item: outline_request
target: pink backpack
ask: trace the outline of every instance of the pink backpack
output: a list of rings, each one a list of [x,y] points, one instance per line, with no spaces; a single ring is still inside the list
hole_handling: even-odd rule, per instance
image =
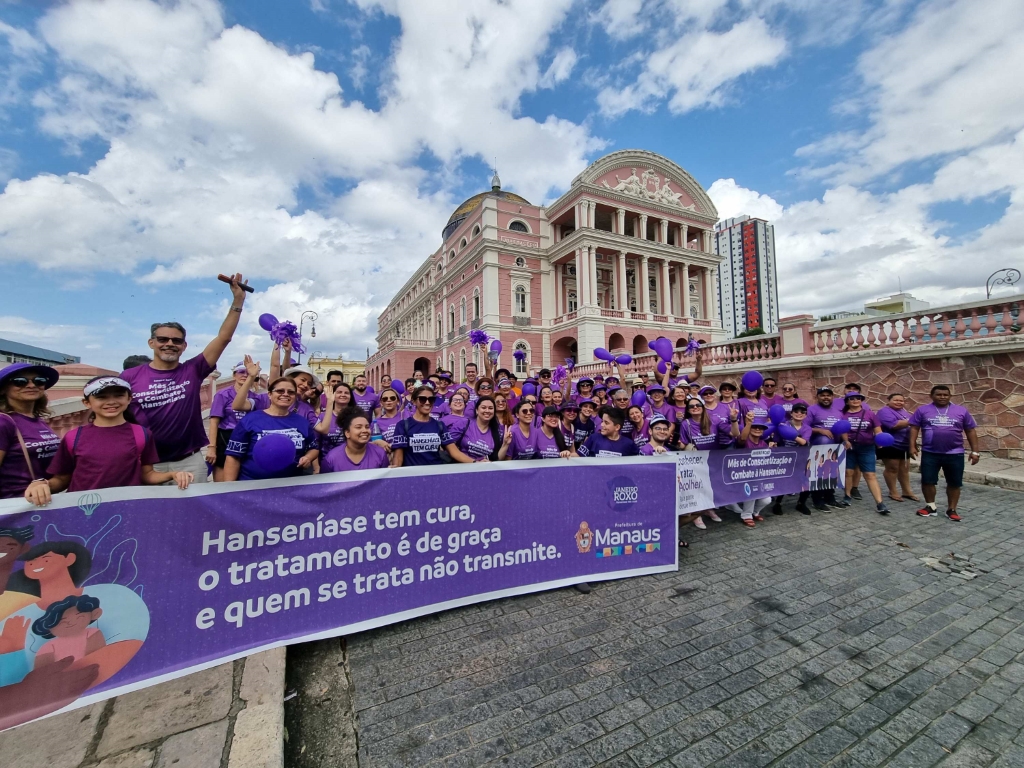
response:
[[[137,456],[141,461],[141,456],[146,444],[147,434],[145,428],[140,425],[129,422],[133,433],[137,450]],[[81,433],[82,427],[74,427],[65,434],[64,440],[69,441],[71,449],[72,456],[77,457],[75,452]]]

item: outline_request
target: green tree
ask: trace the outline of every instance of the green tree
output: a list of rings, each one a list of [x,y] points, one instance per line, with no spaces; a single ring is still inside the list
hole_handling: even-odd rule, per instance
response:
[[[742,332],[738,334],[735,338],[741,338],[759,335],[764,335],[765,331],[760,327],[754,327]]]

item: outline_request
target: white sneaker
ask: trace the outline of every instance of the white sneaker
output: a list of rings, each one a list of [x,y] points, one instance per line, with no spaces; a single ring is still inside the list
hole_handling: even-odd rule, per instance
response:
[[[710,510],[707,514],[710,519],[715,522],[722,522],[722,520],[717,514],[714,510]]]
[[[704,522],[702,517],[697,517],[694,521],[694,526],[701,530],[706,530],[706,525]]]

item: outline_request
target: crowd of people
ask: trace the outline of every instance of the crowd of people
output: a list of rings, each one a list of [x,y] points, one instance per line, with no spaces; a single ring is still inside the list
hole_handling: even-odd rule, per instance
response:
[[[522,382],[487,355],[482,376],[476,364],[467,363],[465,380],[457,383],[451,371],[416,371],[400,382],[385,376],[377,392],[361,374],[349,385],[340,371],[329,371],[324,382],[308,367],[292,363],[290,344],[274,345],[267,376],[250,356],[232,367],[233,383],[215,395],[206,428],[199,391],[231,340],[244,305],[247,286],[237,274],[231,280],[232,304],[217,336],[197,355],[183,361],[188,346],[185,329],[177,322],[153,323],[148,344],[154,355],[129,358],[121,375],[94,377],[82,390],[90,421],[58,437],[47,424],[47,392],[60,378],[55,368],[19,362],[0,371],[0,498],[24,497],[38,506],[50,502],[53,493],[138,485],[174,484],[183,489],[196,482],[255,480],[364,469],[482,462],[650,455],[682,450],[758,449],[778,446],[841,445],[847,450],[845,486],[830,480],[828,462],[838,461],[838,449],[809,470],[811,483],[795,500],[800,513],[846,507],[859,496],[861,476],[880,514],[889,513],[876,473],[877,458],[883,460],[885,485],[891,501],[919,500],[910,487],[909,460],[920,455],[923,504],[918,516],[937,516],[936,487],[940,469],[946,480],[946,518],[959,522],[957,507],[966,459],[975,464],[979,457],[975,421],[944,384],[932,387],[930,402],[909,413],[903,393],[895,392],[874,412],[856,382],[847,383],[840,394],[828,386],[818,387],[809,403],[793,384],[766,377],[755,390],[723,380],[717,387],[703,382],[700,351],[691,374],[681,375],[678,361],[660,372],[628,377],[619,366],[606,375],[573,377],[570,371],[544,369]],[[752,528],[767,509],[782,515],[783,497],[753,500],[731,507]],[[261,453],[260,442],[271,435],[291,441],[283,462],[271,463]],[[713,508],[692,517],[698,529],[722,519]],[[770,416],[776,405],[785,410],[785,431]]]

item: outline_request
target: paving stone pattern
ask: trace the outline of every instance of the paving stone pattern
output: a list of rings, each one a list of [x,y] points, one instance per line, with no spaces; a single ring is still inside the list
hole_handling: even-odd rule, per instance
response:
[[[966,523],[915,518],[913,503],[893,504],[896,513],[883,519],[864,501],[850,509],[805,517],[790,511],[748,530],[731,518],[703,533],[690,526],[683,529],[692,546],[681,553],[679,572],[598,584],[589,596],[565,589],[459,609],[348,638],[361,768],[396,766],[613,766],[617,768],[732,766],[1024,766],[1024,494],[996,488],[967,485],[961,507]],[[970,581],[930,568],[920,557],[948,558],[951,552],[968,558],[979,575]]]

